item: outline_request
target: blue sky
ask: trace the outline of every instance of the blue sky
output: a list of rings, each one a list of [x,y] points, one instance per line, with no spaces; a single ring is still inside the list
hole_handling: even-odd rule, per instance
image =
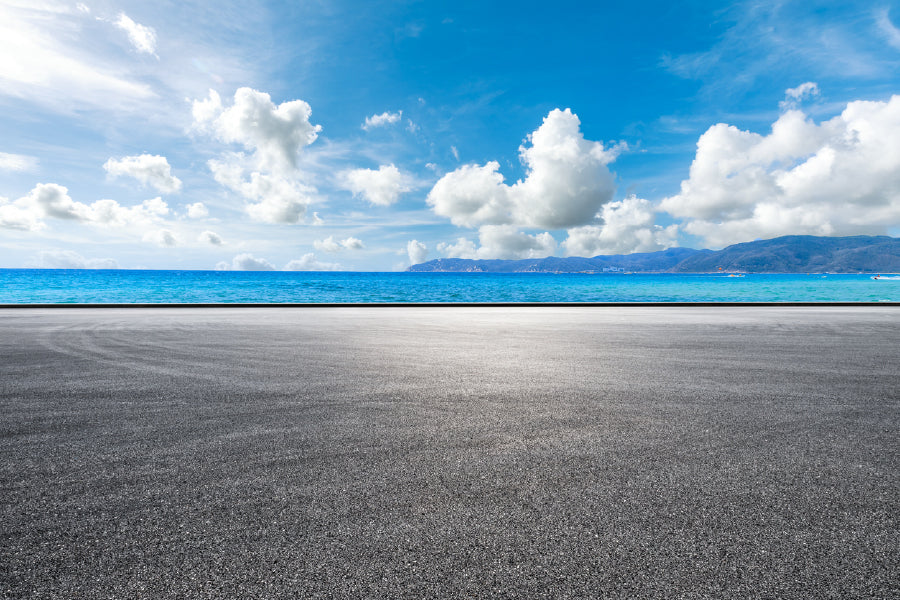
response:
[[[787,234],[900,234],[900,56],[900,4],[893,2],[602,3],[460,2],[147,2],[0,0],[0,267],[65,267],[395,270],[438,257],[505,258],[626,253],[680,246],[711,247]]]

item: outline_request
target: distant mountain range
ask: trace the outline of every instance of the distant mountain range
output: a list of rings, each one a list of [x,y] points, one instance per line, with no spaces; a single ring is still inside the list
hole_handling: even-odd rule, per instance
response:
[[[785,236],[777,238],[736,244],[718,251],[675,248],[657,252],[620,255],[601,255],[590,258],[575,257],[510,260],[487,260],[444,258],[429,261],[409,267],[408,272],[551,272],[555,273],[652,272],[691,273],[696,272],[797,273],[859,273],[900,272],[900,239],[884,236],[821,237],[813,236]]]

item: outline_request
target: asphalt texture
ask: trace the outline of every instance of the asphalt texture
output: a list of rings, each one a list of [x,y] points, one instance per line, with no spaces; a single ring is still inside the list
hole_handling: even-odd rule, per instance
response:
[[[900,598],[900,308],[890,307],[345,308],[0,310],[0,595],[12,598]]]

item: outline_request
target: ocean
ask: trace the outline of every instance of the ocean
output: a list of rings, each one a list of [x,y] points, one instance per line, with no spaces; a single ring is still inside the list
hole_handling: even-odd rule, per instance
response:
[[[312,272],[261,272],[146,270],[0,269],[0,304],[75,303],[421,303],[558,302],[900,302],[900,276],[883,276],[878,279],[862,274],[747,274],[739,277],[722,274],[584,274],[506,273]]]

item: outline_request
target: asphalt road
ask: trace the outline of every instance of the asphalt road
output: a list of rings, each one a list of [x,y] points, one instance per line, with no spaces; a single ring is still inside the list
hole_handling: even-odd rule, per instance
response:
[[[15,598],[580,598],[900,598],[900,309],[893,307],[348,308],[242,309],[0,309],[0,595]]]

